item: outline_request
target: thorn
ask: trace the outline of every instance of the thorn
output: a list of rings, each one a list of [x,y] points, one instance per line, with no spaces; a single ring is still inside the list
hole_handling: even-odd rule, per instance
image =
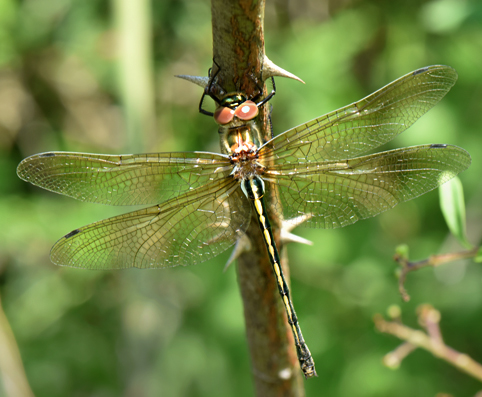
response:
[[[312,243],[311,241],[291,233],[290,232],[285,230],[286,229],[281,229],[281,240],[283,244],[294,242],[295,243],[299,243],[307,245],[313,245],[313,241]]]
[[[182,75],[175,75],[175,77],[183,79],[191,82],[203,88],[204,89],[209,83],[209,77],[200,76]]]
[[[282,230],[285,230],[286,232],[290,232],[296,227],[307,221],[312,218],[312,214],[303,214],[305,215],[298,216],[298,217],[287,220],[283,220],[282,223]]]
[[[263,77],[263,81],[273,76],[277,76],[289,78],[293,79],[305,84],[305,82],[301,79],[295,75],[283,69],[276,65],[265,55],[263,63],[263,69],[262,67]]]
[[[239,237],[231,254],[223,270],[223,272],[227,272],[226,271],[231,264],[233,262],[243,253],[251,250],[251,243],[247,236],[244,233],[243,235]]]

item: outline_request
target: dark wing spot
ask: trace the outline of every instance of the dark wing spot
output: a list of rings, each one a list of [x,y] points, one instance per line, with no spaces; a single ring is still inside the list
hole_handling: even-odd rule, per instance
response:
[[[445,148],[448,146],[445,144],[432,144],[431,143],[430,148]]]
[[[429,70],[429,67],[423,67],[425,68],[421,68],[417,70],[413,71],[413,75],[417,75],[425,72]]]
[[[81,232],[80,231],[79,229],[76,229],[64,236],[65,239],[67,239]]]
[[[52,157],[56,156],[56,154],[51,152],[47,153],[44,153],[39,155],[39,157]]]

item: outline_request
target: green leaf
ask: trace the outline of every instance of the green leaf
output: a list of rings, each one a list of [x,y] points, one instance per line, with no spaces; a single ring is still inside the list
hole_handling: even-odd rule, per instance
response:
[[[474,261],[479,263],[482,262],[482,246],[478,251],[475,257],[474,256]]]
[[[441,186],[439,190],[440,204],[443,215],[451,233],[458,239],[461,244],[467,248],[471,248],[473,246],[467,241],[466,230],[466,221],[463,188],[461,181],[458,177],[455,177]]]

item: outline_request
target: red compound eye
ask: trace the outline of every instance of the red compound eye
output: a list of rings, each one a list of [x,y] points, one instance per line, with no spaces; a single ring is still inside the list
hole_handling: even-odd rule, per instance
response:
[[[251,120],[257,116],[259,112],[259,110],[257,106],[254,102],[248,100],[243,103],[239,106],[238,106],[234,112],[235,115],[240,119],[246,121]]]
[[[234,117],[235,111],[227,107],[220,107],[222,106],[218,107],[214,113],[214,118],[215,122],[221,125],[223,125],[227,124],[232,121]]]

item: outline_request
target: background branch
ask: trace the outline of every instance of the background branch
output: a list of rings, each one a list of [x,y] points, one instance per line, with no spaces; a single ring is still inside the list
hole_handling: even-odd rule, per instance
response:
[[[419,306],[417,312],[420,325],[425,328],[426,332],[419,330],[413,329],[401,323],[399,319],[395,319],[395,321],[387,321],[379,314],[374,316],[375,326],[379,331],[393,335],[406,342],[384,357],[384,364],[391,367],[398,367],[403,359],[410,353],[417,348],[422,348],[447,362],[478,380],[482,382],[482,365],[477,362],[464,353],[461,353],[446,345],[443,340],[439,325],[440,319],[440,312],[435,309],[429,304]]]
[[[408,254],[408,249],[405,245],[397,248],[397,252],[394,256],[394,260],[402,267],[399,276],[399,291],[402,297],[405,302],[409,301],[410,297],[404,286],[406,279],[407,273],[426,267],[435,267],[440,265],[458,260],[472,258],[476,257],[479,253],[480,247],[475,247],[469,250],[435,255],[431,255],[426,259],[418,261],[409,261]]]

